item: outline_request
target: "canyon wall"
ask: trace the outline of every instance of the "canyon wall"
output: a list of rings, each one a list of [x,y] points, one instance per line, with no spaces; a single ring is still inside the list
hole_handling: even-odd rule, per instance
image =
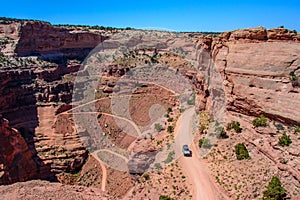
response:
[[[75,133],[73,129],[65,129],[65,121],[58,119],[55,115],[63,106],[71,103],[73,86],[73,78],[81,66],[81,62],[89,52],[103,40],[108,37],[97,33],[81,32],[72,32],[64,28],[54,27],[48,23],[36,21],[11,21],[8,23],[0,24],[0,38],[3,45],[1,45],[0,91],[1,95],[0,102],[0,113],[9,120],[4,120],[1,124],[1,131],[0,131],[3,150],[3,157],[1,161],[1,176],[1,184],[6,184],[40,178],[52,179],[54,173],[67,172],[73,173],[80,169],[87,157],[87,151],[82,145],[79,137]],[[14,144],[9,145],[10,140],[14,140]],[[41,166],[45,166],[47,170],[41,169]],[[69,79],[63,77],[69,74]],[[10,120],[10,126],[7,125]]]
[[[54,180],[54,175],[50,171],[50,166],[44,164],[42,160],[38,157],[35,151],[29,147],[26,141],[22,136],[18,130],[10,127],[9,121],[5,119],[0,114],[0,152],[1,150],[0,159],[0,184],[10,184],[15,182],[24,181],[32,179],[43,179]]]
[[[92,49],[105,39],[108,38],[99,34],[83,32],[73,33],[66,29],[57,27],[53,27],[51,24],[42,22],[34,21],[30,21],[22,24],[20,29],[19,36],[20,38],[17,45],[16,44],[15,53],[19,56],[26,56],[35,55],[47,57],[61,57],[63,56],[69,58],[84,59]]]
[[[226,93],[227,110],[248,115],[258,116],[262,114],[275,120],[290,124],[300,124],[300,118],[299,111],[300,96],[299,79],[294,81],[300,74],[300,38],[298,33],[281,28],[268,30],[263,27],[226,32],[213,39],[202,39],[198,42],[210,51],[216,66],[224,79],[223,83],[225,87]]]

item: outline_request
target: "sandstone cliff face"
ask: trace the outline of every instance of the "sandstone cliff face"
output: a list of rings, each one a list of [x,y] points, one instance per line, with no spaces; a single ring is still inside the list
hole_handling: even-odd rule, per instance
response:
[[[292,73],[299,75],[300,63],[300,43],[298,42],[299,36],[295,33],[282,28],[268,30],[261,28],[255,28],[224,33],[212,41],[211,52],[216,66],[223,76],[226,92],[227,110],[250,115],[255,115],[264,114],[270,118],[279,120],[286,123],[300,123],[299,107],[297,106],[300,102],[300,89],[292,81],[290,75]]]
[[[106,38],[98,34],[90,33],[71,33],[65,29],[51,26],[51,24],[42,22],[31,21],[22,23],[20,30],[20,38],[18,43],[16,46],[15,52],[18,56],[41,55],[53,57],[60,56],[65,56],[69,58],[79,58],[84,59],[87,54],[96,46]]]
[[[53,27],[49,23],[33,21],[15,21],[4,24],[0,24],[0,39],[4,41],[6,45],[1,46],[0,93],[0,113],[4,116],[9,119],[11,126],[19,130],[21,132],[12,132],[14,137],[23,142],[22,143],[24,151],[15,153],[12,151],[3,151],[5,155],[12,158],[18,157],[17,163],[10,164],[13,161],[7,161],[9,165],[16,166],[11,173],[7,167],[3,179],[3,184],[32,179],[46,177],[50,174],[64,172],[73,172],[81,168],[87,156],[87,151],[82,145],[80,140],[73,130],[64,130],[64,121],[58,120],[57,124],[55,114],[61,105],[67,105],[71,102],[72,98],[73,83],[72,82],[73,72],[75,75],[81,66],[81,64],[78,60],[84,59],[88,52],[104,39],[100,34],[90,33],[72,33],[65,29]],[[56,63],[41,60],[57,57],[64,58],[62,62]],[[28,56],[37,55],[40,59],[25,57],[21,58],[13,56],[15,54],[22,56]],[[46,172],[41,169],[40,164],[47,166]],[[6,142],[10,139],[5,139],[1,147],[6,148]],[[69,75],[70,79],[64,79],[64,75]],[[54,125],[55,122],[59,127],[57,131]],[[20,167],[22,163],[29,166],[26,167]],[[74,57],[76,60],[69,60]],[[27,153],[32,151],[32,155]],[[33,162],[31,157],[34,157]]]
[[[25,140],[21,135],[19,131],[9,126],[9,122],[5,119],[0,116],[0,170],[0,184],[9,184],[20,181],[24,181],[36,178],[51,178],[51,174],[46,170],[50,169],[40,161],[36,155],[28,146]]]

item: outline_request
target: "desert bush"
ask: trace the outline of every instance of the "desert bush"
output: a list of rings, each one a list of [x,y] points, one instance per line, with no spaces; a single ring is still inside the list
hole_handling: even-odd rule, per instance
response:
[[[227,130],[231,130],[234,129],[236,133],[241,133],[242,132],[242,128],[240,128],[240,123],[236,121],[230,121],[232,122],[228,123],[226,128]]]
[[[162,167],[160,163],[155,163],[154,166],[156,169],[162,169]]]
[[[187,101],[187,104],[190,105],[195,105],[195,97],[196,99],[195,94],[193,94],[192,98]]]
[[[146,180],[150,180],[150,175],[146,173],[144,175],[143,173],[143,178]]]
[[[212,146],[209,139],[199,139],[198,144],[201,149],[201,147],[204,148],[210,148]]]
[[[252,124],[256,127],[260,127],[260,126],[264,127],[267,126],[267,118],[263,115],[258,116],[260,117],[255,118],[252,122]]]
[[[172,113],[172,108],[169,107],[167,110],[168,115],[171,111]]]
[[[205,133],[203,132],[207,129],[206,125],[202,124],[199,129],[200,133]]]
[[[201,149],[203,142],[203,140],[205,139],[199,139],[198,141],[198,145]]]
[[[226,132],[223,126],[220,130],[220,135],[219,133],[218,138],[225,139],[229,137]]]
[[[156,126],[154,127],[157,132],[160,132],[163,128],[161,124],[157,123],[153,126]]]
[[[159,200],[174,200],[174,199],[168,196],[162,195],[159,197]]]
[[[174,131],[174,127],[172,126],[168,126],[167,128],[167,132],[172,133]]]
[[[290,138],[291,137],[287,135],[285,131],[284,133],[279,139],[279,140],[278,144],[283,147],[285,146],[289,146],[292,142]]]
[[[300,131],[300,126],[296,126],[294,131],[295,133],[299,133]]]
[[[276,177],[272,177],[272,179],[269,183],[266,190],[263,193],[263,200],[283,200],[285,198],[286,194],[286,192],[285,188],[282,187],[280,180]]]
[[[289,73],[291,81],[297,81],[299,77],[293,72],[290,72],[290,75]]]
[[[170,116],[167,120],[168,122],[172,122],[173,120],[172,116],[171,118]]]
[[[183,113],[185,110],[185,108],[183,107],[180,108],[180,113]]]
[[[248,151],[246,147],[243,143],[240,143],[235,146],[235,150],[236,156],[238,160],[249,159],[250,159],[250,156]]]
[[[174,158],[175,153],[176,152],[173,151],[169,152],[167,159],[163,162],[166,163],[166,164],[171,162]]]

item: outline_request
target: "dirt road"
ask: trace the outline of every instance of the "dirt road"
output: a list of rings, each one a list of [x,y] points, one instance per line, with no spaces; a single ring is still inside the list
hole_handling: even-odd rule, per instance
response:
[[[186,157],[180,156],[179,162],[182,168],[188,179],[191,183],[193,187],[193,199],[200,200],[222,200],[227,198],[220,197],[220,193],[216,185],[212,180],[209,173],[209,169],[207,168],[206,163],[199,158],[196,152],[196,149],[193,143],[190,145],[191,142],[193,122],[193,117],[195,113],[193,108],[187,110],[182,114],[181,119],[177,121],[175,132],[175,140],[176,146],[182,146],[185,142],[185,144],[189,144],[191,149],[193,153],[192,157]]]
[[[100,165],[102,170],[102,174],[101,189],[103,191],[105,191],[106,186],[107,174],[106,166],[104,164],[99,158],[97,155],[97,152],[94,152],[90,154],[100,163]]]

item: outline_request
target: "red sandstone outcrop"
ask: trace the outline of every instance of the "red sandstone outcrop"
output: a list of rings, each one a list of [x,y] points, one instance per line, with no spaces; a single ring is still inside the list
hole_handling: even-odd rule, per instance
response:
[[[300,53],[300,43],[296,41],[298,36],[295,32],[280,28],[267,30],[261,27],[259,28],[240,30],[224,33],[212,41],[211,53],[215,62],[215,65],[221,73],[226,90],[227,109],[233,111],[250,115],[258,115],[262,113],[272,118],[288,123],[300,123],[299,109],[296,105],[300,104],[300,90],[292,81],[290,75],[291,71],[299,74],[300,61],[299,57]]]
[[[9,126],[9,122],[5,119],[0,116],[0,169],[0,184],[10,184],[15,182],[24,181],[37,178],[49,178],[51,174],[47,174],[47,168],[36,156],[31,150],[25,140],[21,135],[19,131]]]
[[[86,51],[85,55],[96,46],[106,38],[106,37],[93,33],[72,33],[66,29],[52,26],[48,23],[36,21],[27,21],[23,22],[20,28],[20,38],[15,50],[15,53],[20,56],[36,55],[47,54],[53,54],[50,56],[55,56],[55,54],[63,54],[69,57],[83,57],[79,54],[84,54],[84,51]]]
[[[299,41],[299,34],[298,34],[294,31],[289,30],[284,28],[281,28],[267,29],[263,27],[259,27],[255,28],[252,28],[239,30],[235,30],[230,32],[224,32],[219,35],[219,38],[232,41],[237,40],[253,40],[253,41],[257,40],[261,41],[282,40],[280,41],[294,40]]]

